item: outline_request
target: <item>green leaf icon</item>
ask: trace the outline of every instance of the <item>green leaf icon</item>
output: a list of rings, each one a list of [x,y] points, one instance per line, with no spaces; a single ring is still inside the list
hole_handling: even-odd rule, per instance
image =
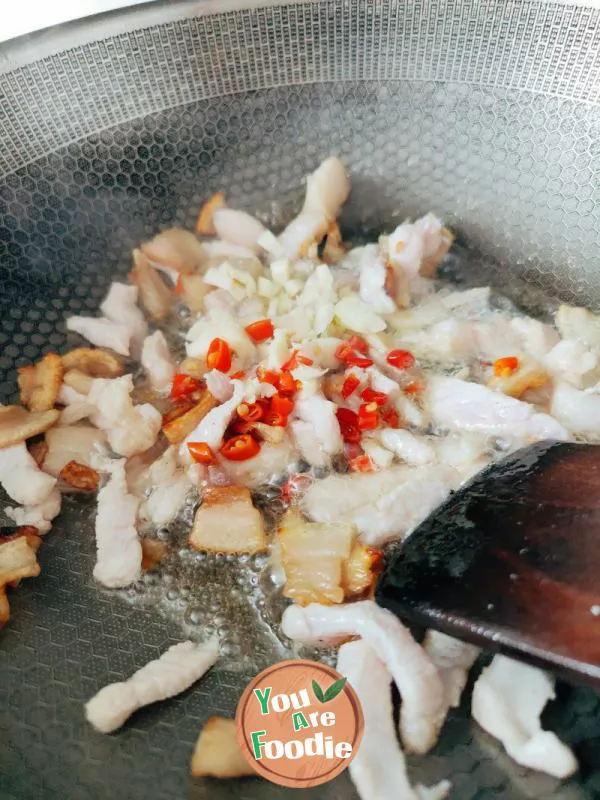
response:
[[[322,703],[326,702],[324,694],[321,688],[317,682],[313,678],[312,685],[313,691],[317,699]]]
[[[324,697],[324,702],[328,702],[334,699],[343,689],[346,683],[347,678],[343,677],[332,684],[326,691]]]
[[[317,682],[313,679],[312,684],[313,691],[317,699],[322,703],[326,703],[334,699],[343,689],[347,680],[346,678],[342,678],[334,682],[325,692],[324,692]]]

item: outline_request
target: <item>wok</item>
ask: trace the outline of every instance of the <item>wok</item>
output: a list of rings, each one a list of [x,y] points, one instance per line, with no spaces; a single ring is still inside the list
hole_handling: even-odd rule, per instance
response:
[[[341,220],[346,237],[357,239],[432,210],[456,231],[459,241],[445,273],[458,282],[492,283],[530,312],[546,314],[558,298],[600,309],[599,236],[600,10],[584,3],[498,0],[325,0],[267,3],[238,0],[231,2],[155,2],[118,10],[4,42],[0,53],[0,401],[15,398],[15,368],[49,350],[67,350],[63,316],[95,311],[111,279],[127,274],[132,248],[162,227],[191,225],[203,200],[222,189],[234,207],[251,210],[275,227],[291,216],[302,200],[302,177],[330,153],[340,155],[351,173],[353,192]],[[151,579],[125,592],[103,592],[92,582],[93,506],[75,500],[67,504],[40,553],[42,575],[13,592],[11,621],[0,635],[0,797],[9,799],[58,798],[278,798],[291,792],[253,779],[238,783],[188,782],[188,762],[200,725],[213,713],[231,714],[248,677],[287,652],[268,626],[281,612],[260,560],[244,564],[211,559],[168,562],[163,579]],[[600,707],[594,693],[563,684],[545,718],[576,751],[582,763],[581,775],[564,785],[511,764],[494,741],[470,724],[467,704],[449,721],[434,753],[411,762],[414,778],[428,784],[450,776],[455,798],[588,798],[600,794]],[[220,631],[227,656],[225,665],[180,697],[139,712],[116,736],[99,736],[84,722],[83,703],[103,684],[124,678],[173,643],[209,627]],[[355,797],[346,774],[328,785],[296,795],[328,799]]]

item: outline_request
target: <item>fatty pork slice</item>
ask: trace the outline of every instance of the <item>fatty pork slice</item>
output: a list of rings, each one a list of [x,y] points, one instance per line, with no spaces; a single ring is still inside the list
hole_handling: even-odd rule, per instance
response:
[[[5,514],[19,526],[34,526],[37,530],[38,534],[43,535],[49,532],[52,526],[51,524],[55,517],[60,513],[61,507],[61,491],[55,486],[45,500],[35,505],[30,505],[5,508]]]
[[[97,730],[102,733],[110,733],[120,728],[135,711],[142,707],[174,696],[184,691],[203,676],[216,663],[219,653],[218,640],[212,639],[202,645],[189,641],[172,646],[159,658],[150,662],[125,681],[111,684],[100,690],[85,706],[86,719]]]
[[[410,633],[394,615],[378,606],[372,601],[361,601],[356,603],[326,606],[313,603],[303,608],[295,605],[287,608],[283,614],[282,630],[289,638],[308,644],[332,643],[348,637],[359,636],[373,648],[392,675],[402,697],[400,717],[400,735],[406,750],[420,754],[428,752],[435,744],[446,712],[443,683],[434,664]]]
[[[48,450],[43,462],[43,470],[56,477],[67,464],[72,461],[92,467],[93,457],[106,452],[106,438],[102,431],[86,425],[72,425],[55,427],[46,432],[45,440]]]
[[[196,550],[226,553],[254,553],[266,549],[266,539],[263,520],[259,511],[253,506],[250,493],[247,488],[236,486],[213,486],[205,491],[202,503],[196,513],[189,541],[191,546]]]
[[[565,778],[573,774],[578,767],[574,754],[553,732],[541,730],[540,716],[547,702],[554,697],[554,679],[539,669],[497,654],[475,683],[472,701],[472,715],[481,727],[501,742],[510,757],[521,765],[544,772],[556,778]]]
[[[391,540],[404,537],[425,519],[448,495],[458,478],[457,473],[450,467],[442,465],[428,465],[417,467],[400,466],[369,473],[353,473],[346,475],[331,475],[311,485],[304,496],[303,507],[308,516],[315,521],[324,523],[343,522],[354,524],[363,543],[373,547],[379,547]]]
[[[131,328],[103,317],[73,316],[66,319],[66,329],[78,333],[96,346],[110,348],[121,355],[129,356],[132,333]]]
[[[144,339],[141,352],[141,363],[149,379],[152,389],[161,393],[167,392],[171,386],[176,370],[170,354],[167,342],[163,333],[158,330]]]
[[[142,550],[135,525],[139,503],[139,500],[128,492],[125,470],[125,460],[121,460],[111,465],[112,471],[108,483],[99,491],[95,526],[97,558],[93,573],[95,579],[100,583],[110,588],[118,588],[126,586],[137,580],[141,574]]]
[[[437,668],[443,683],[447,708],[457,708],[460,704],[461,697],[467,681],[469,672],[480,652],[480,648],[437,631],[430,630],[426,634],[423,647]]]
[[[558,421],[574,434],[595,438],[600,435],[600,394],[578,390],[566,383],[559,383],[554,391],[551,403],[551,413]]]
[[[343,577],[343,566],[349,559],[356,532],[354,526],[344,523],[323,524],[306,522],[298,511],[290,510],[285,515],[278,529],[277,538],[280,548],[281,560],[286,579],[283,595],[303,605],[311,602],[328,603],[340,603],[344,600]]]
[[[161,429],[162,419],[161,414],[150,404],[134,405],[130,395],[133,388],[133,380],[131,374],[115,379],[95,379],[86,401],[95,406],[96,411],[92,416],[92,422],[106,433],[110,446],[115,453],[126,457],[130,457],[148,450],[155,442]]]
[[[28,451],[25,442],[20,443],[0,450],[0,482],[8,495],[16,502],[25,506],[35,506],[44,502],[49,496],[56,485],[56,478],[40,470],[35,461]]]
[[[492,436],[512,438],[533,442],[543,439],[554,439],[563,440],[569,438],[567,430],[558,422],[548,415],[537,413],[532,405],[492,390],[482,385],[451,377],[439,376],[429,379],[425,395],[426,408],[439,426],[452,430],[472,431]]]
[[[138,297],[138,290],[137,286],[116,282],[112,282],[106,297],[100,306],[100,310],[106,318],[127,328],[131,334],[131,347],[134,355],[138,356],[142,342],[147,333],[148,327],[144,315],[137,305]]]
[[[350,776],[362,800],[440,800],[447,795],[450,785],[446,780],[426,791],[420,786],[413,788],[409,781],[404,755],[398,743],[393,721],[393,710],[391,694],[391,674],[379,658],[370,643],[363,639],[343,644],[338,653],[337,671],[347,678],[358,697],[363,711],[365,727],[362,741],[349,767]]]

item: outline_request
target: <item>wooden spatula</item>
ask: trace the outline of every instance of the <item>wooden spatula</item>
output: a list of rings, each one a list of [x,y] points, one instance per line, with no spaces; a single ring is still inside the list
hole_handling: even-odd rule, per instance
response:
[[[600,687],[600,446],[544,442],[523,449],[500,461],[455,493],[407,539],[400,552],[391,556],[377,587],[376,600],[403,618],[543,666],[578,681]]]

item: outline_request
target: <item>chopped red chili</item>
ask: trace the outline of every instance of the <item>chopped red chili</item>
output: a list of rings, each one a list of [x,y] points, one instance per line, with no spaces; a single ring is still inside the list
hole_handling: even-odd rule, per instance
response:
[[[269,383],[277,388],[279,381],[279,376],[277,372],[259,367],[257,371],[257,376],[260,382]]]
[[[202,389],[203,385],[202,382],[184,373],[179,373],[174,376],[170,392],[170,397],[177,402],[189,399],[192,394]]]
[[[382,392],[376,391],[370,388],[366,388],[361,394],[361,397],[365,402],[370,403],[374,402],[376,405],[381,406],[385,405],[389,399],[388,395]]]
[[[398,412],[393,408],[383,409],[382,416],[382,420],[384,424],[388,427],[392,428],[396,428],[400,427],[400,421]]]
[[[344,399],[346,399],[357,389],[360,384],[360,379],[352,373],[344,380],[341,390],[341,394]]]
[[[357,335],[352,335],[349,340],[349,344],[352,349],[361,353],[364,355],[368,355],[369,348],[367,342],[361,337]]]
[[[279,377],[277,385],[280,392],[284,394],[292,394],[297,391],[297,387],[296,382],[290,372],[283,371]]]
[[[350,409],[342,408],[337,408],[336,415],[340,428],[343,440],[348,443],[357,443],[360,441],[361,435],[358,423],[358,415]]]
[[[273,337],[274,333],[274,327],[272,321],[269,319],[263,319],[250,324],[245,329],[248,335],[256,342],[261,342]]]
[[[343,342],[336,348],[335,355],[338,359],[349,366],[354,366],[362,368],[366,368],[373,365],[373,360],[365,357],[356,355],[349,342]]]
[[[293,411],[295,404],[293,400],[280,394],[277,394],[272,397],[270,401],[270,411],[280,414],[286,417]]]
[[[375,467],[370,457],[366,454],[362,454],[349,461],[349,467],[351,471],[358,472],[367,472],[374,471]]]
[[[494,362],[493,367],[494,375],[498,377],[508,377],[518,370],[520,365],[519,358],[512,356],[501,358]]]
[[[289,358],[281,367],[281,371],[290,371],[294,369],[298,366],[298,361],[297,356],[299,351],[295,349],[292,352]]]
[[[237,415],[248,422],[255,422],[262,419],[264,411],[262,406],[258,403],[242,403],[237,408]]]
[[[372,402],[373,403],[364,403],[360,405],[358,415],[358,426],[361,431],[375,429],[379,423],[379,418],[378,407],[376,403]]]
[[[406,350],[397,349],[389,352],[387,356],[387,363],[400,369],[410,369],[415,365],[416,361],[414,356],[411,352]]]
[[[227,342],[219,338],[214,338],[209,346],[206,359],[208,369],[215,369],[222,372],[228,372],[231,367],[232,359],[231,351]]]
[[[242,434],[229,439],[221,446],[220,451],[225,458],[232,461],[244,461],[252,458],[258,454],[260,450],[260,445],[250,434]]]
[[[206,465],[214,464],[216,460],[214,453],[208,444],[204,442],[189,442],[187,446],[190,454],[194,462]]]
[[[274,427],[286,427],[288,423],[288,416],[270,409],[265,412],[263,420],[265,424]]]

